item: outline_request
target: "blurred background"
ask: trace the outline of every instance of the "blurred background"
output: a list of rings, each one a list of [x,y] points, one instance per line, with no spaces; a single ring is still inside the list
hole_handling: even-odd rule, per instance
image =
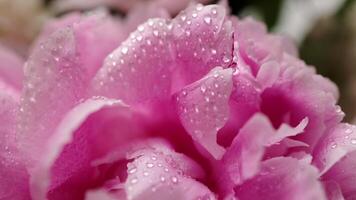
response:
[[[299,48],[300,57],[308,64],[315,66],[318,72],[334,81],[340,87],[340,104],[346,114],[346,121],[356,120],[356,0],[230,0],[223,2],[229,4],[231,13],[240,17],[251,16],[265,22],[270,31],[286,35],[295,41]],[[30,46],[45,24],[52,19],[73,11],[87,11],[100,7],[104,7],[109,10],[111,14],[124,18],[133,9],[138,5],[144,3],[153,3],[168,10],[171,16],[175,16],[178,12],[189,4],[191,0],[0,0],[0,43],[12,49],[26,59]],[[207,4],[220,2],[216,0],[197,0],[201,3]]]

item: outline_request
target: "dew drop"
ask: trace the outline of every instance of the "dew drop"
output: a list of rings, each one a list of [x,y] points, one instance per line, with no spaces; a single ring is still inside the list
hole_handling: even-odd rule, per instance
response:
[[[202,85],[200,88],[201,92],[204,93],[205,93],[207,88],[205,87],[207,86]]]
[[[138,25],[138,29],[141,33],[142,32],[144,31],[144,26],[140,25],[139,27]]]
[[[211,24],[211,17],[207,16],[204,17],[204,22],[207,24]]]
[[[192,13],[192,17],[195,18],[197,17],[197,13],[193,12],[195,13]]]
[[[138,181],[138,179],[136,178],[132,178],[134,179],[131,179],[130,183],[132,184],[136,184]]]
[[[136,169],[138,168],[134,167],[129,170],[129,174],[133,174],[138,170]]]
[[[154,36],[156,36],[157,38],[158,34],[158,30],[154,30],[153,32]]]
[[[331,146],[332,149],[335,149],[337,146],[336,142],[335,144],[334,142]]]
[[[128,48],[126,47],[122,47],[121,51],[123,54],[127,54],[128,50]]]
[[[352,139],[351,140],[351,144],[356,145],[356,139],[354,138]]]
[[[216,8],[212,8],[211,11],[212,14],[215,15],[217,14],[217,12]]]
[[[196,7],[197,12],[198,11],[201,11],[203,9],[203,5],[202,4],[198,4]]]
[[[165,182],[166,180],[167,179],[163,176],[161,176],[160,179],[161,182]]]
[[[230,58],[229,57],[225,55],[223,58],[223,62],[225,63],[229,63],[230,62]]]
[[[135,38],[139,41],[140,41],[144,38],[140,35],[139,35]]]
[[[345,133],[347,134],[351,134],[353,131],[349,128],[347,129],[346,129]]]
[[[178,183],[178,178],[174,176],[172,176],[171,179],[172,183],[176,183],[174,184]]]
[[[218,52],[214,49],[211,49],[211,53],[214,55]]]
[[[186,16],[184,15],[183,15],[180,17],[182,21],[185,21],[186,20]]]
[[[152,163],[148,163],[145,165],[149,168],[155,167],[154,166],[154,164]]]
[[[149,174],[149,172],[145,171],[143,173],[144,176],[148,176]]]

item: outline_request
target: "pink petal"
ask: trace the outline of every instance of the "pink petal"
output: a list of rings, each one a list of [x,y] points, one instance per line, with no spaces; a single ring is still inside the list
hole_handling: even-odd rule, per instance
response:
[[[6,48],[0,45],[0,61],[1,59],[0,68],[0,79],[4,81],[8,84],[20,91],[22,89],[23,69],[23,65],[24,61],[17,55],[9,49]]]
[[[353,151],[344,157],[331,168],[322,176],[322,180],[328,181],[332,181],[338,184],[344,198],[352,200],[356,197],[356,187],[355,182],[356,178],[356,174],[355,170],[356,166],[356,151]],[[335,189],[333,190],[337,190],[337,188]]]
[[[86,91],[92,76],[101,65],[105,55],[115,47],[120,37],[117,33],[119,29],[114,26],[112,21],[106,17],[101,15],[95,15],[84,17],[78,22],[64,28],[57,30],[48,37],[40,41],[34,49],[25,67],[25,85],[21,110],[21,115],[19,139],[21,144],[21,149],[28,158],[28,164],[31,166],[34,161],[42,154],[42,147],[46,142],[65,113],[77,104],[81,99],[86,97]]]
[[[106,58],[104,65],[98,73],[93,82],[94,93],[110,97],[122,99],[126,103],[130,104],[135,103],[139,103],[156,98],[167,98],[170,92],[171,82],[171,70],[173,63],[173,57],[170,49],[169,34],[170,33],[165,20],[161,19],[151,19],[146,23],[140,26],[122,45]]]
[[[212,155],[217,159],[220,159],[225,150],[224,148],[217,144],[217,131],[222,128],[227,121],[229,114],[229,107],[228,103],[232,88],[232,69],[223,69],[219,67],[214,69],[202,79],[188,86],[176,94],[175,95],[177,102],[178,114],[183,125],[187,131],[197,143],[201,145]]]
[[[307,151],[311,152],[320,137],[330,128],[331,128],[339,123],[343,117],[343,114],[336,105],[336,99],[332,90],[326,89],[325,81],[321,81],[320,77],[316,75],[314,70],[308,67],[302,62],[291,56],[285,54],[281,66],[281,74],[280,76],[273,86],[264,90],[261,96],[262,100],[261,107],[262,112],[269,116],[274,126],[277,127],[282,123],[287,123],[293,125],[295,125],[300,122],[303,118],[308,117],[309,122],[303,134],[298,135],[295,139],[299,140],[306,143],[310,146]]]
[[[261,163],[266,147],[273,145],[281,141],[285,138],[296,135],[302,132],[307,123],[307,120],[303,120],[297,127],[293,128],[285,124],[281,125],[280,129],[275,130],[266,116],[260,114],[256,114],[247,122],[236,137],[224,156],[222,161],[230,179],[234,184],[231,186],[239,185],[254,176],[259,172]]]
[[[18,90],[12,87],[5,83],[0,79],[0,100],[1,104],[0,109],[0,175],[0,199],[5,200],[26,200],[30,198],[29,194],[28,185],[28,175],[25,167],[22,161],[22,156],[18,152],[15,135],[17,118],[17,112],[18,108],[19,98]]]
[[[85,190],[94,185],[100,183],[100,179],[92,165],[92,161],[102,157],[119,146],[121,147],[137,136],[141,131],[134,117],[128,107],[123,105],[120,101],[104,99],[89,99],[74,108],[66,114],[61,122],[57,127],[44,149],[45,154],[42,156],[40,161],[32,172],[31,183],[32,198],[43,199],[47,196],[51,199],[61,199],[69,197],[74,198],[81,198],[84,194]]]
[[[260,88],[264,89],[268,87],[271,87],[277,80],[279,76],[280,70],[280,66],[277,62],[273,61],[269,61],[261,65],[260,69],[256,77],[257,81],[261,84],[262,87]]]
[[[258,71],[261,64],[267,61],[272,60],[280,61],[285,53],[295,56],[297,55],[297,49],[295,45],[288,39],[281,36],[268,34],[265,25],[251,18],[247,18],[242,20],[235,20],[235,25],[236,38],[238,42],[239,46],[239,57],[245,61],[251,68],[255,76]]]
[[[229,101],[230,111],[230,115],[228,121],[223,128],[219,131],[218,138],[219,143],[225,146],[230,146],[232,141],[240,129],[250,118],[254,114],[260,110],[261,99],[260,96],[260,86],[249,73],[244,72],[234,73],[233,82],[233,88],[231,96]]]
[[[232,23],[226,18],[226,10],[221,6],[214,5],[206,6],[196,5],[198,6],[191,6],[182,12],[172,21],[173,27],[174,44],[176,53],[176,62],[178,66],[175,79],[184,84],[191,83],[199,79],[206,74],[213,68],[217,66],[228,67],[232,62],[233,40]],[[178,81],[176,81],[175,88],[180,88]]]
[[[314,158],[313,163],[318,167],[322,174],[329,170],[333,165],[339,161],[345,156],[351,152],[356,150],[356,126],[348,124],[341,124],[336,127],[328,132],[319,142],[314,151],[313,156]]]
[[[110,194],[106,191],[105,190],[101,190],[97,189],[99,190],[88,191],[85,196],[85,200],[119,200],[114,196]]]
[[[333,181],[326,181],[328,182],[324,182],[324,186],[327,194],[328,200],[344,200],[344,198],[339,185],[335,182]]]
[[[236,195],[240,200],[261,200],[265,199],[268,200],[273,199],[277,200],[290,199],[295,199],[312,200],[316,199],[321,200],[326,199],[323,189],[318,179],[318,170],[307,163],[301,162],[296,159],[285,157],[277,157],[263,162],[261,170],[256,176],[240,185],[235,189]]]
[[[176,153],[171,150],[169,146],[159,145],[159,148],[151,147],[147,147],[146,149],[142,149],[133,157],[134,161],[128,164],[128,176],[125,185],[126,193],[128,199],[139,200],[161,199],[190,200],[201,198],[206,198],[215,199],[214,194],[205,186],[192,178],[190,173],[186,171],[186,167],[182,168],[181,166],[187,166],[194,165],[191,167],[195,168],[194,163],[189,158]],[[181,159],[176,159],[178,155]]]

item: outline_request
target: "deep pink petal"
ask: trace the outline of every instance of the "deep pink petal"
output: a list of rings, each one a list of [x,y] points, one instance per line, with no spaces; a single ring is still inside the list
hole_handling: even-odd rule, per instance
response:
[[[41,158],[34,171],[32,171],[31,184],[31,189],[33,198],[40,199],[44,199],[46,196],[51,199],[64,199],[68,197],[82,198],[85,192],[88,188],[93,187],[102,182],[100,175],[94,161],[106,155],[112,150],[125,145],[139,134],[141,134],[138,124],[129,108],[123,105],[120,101],[104,99],[89,99],[71,110],[64,117],[47,144],[44,149],[45,154]]]
[[[229,116],[229,107],[228,103],[232,88],[232,69],[223,69],[219,67],[214,69],[202,79],[186,87],[175,95],[180,120],[187,131],[198,144],[202,146],[212,155],[217,159],[220,159],[225,150],[224,148],[217,144],[217,132],[223,127],[227,121]]]
[[[306,200],[312,200],[316,199],[321,200],[326,199],[321,183],[318,180],[318,173],[317,169],[306,163],[297,160],[297,159],[285,157],[278,157],[263,162],[261,170],[256,176],[240,185],[235,189],[236,195],[240,200],[268,200],[272,199],[279,200],[297,200],[301,199]]]
[[[313,155],[314,159],[313,158],[313,163],[318,167],[322,174],[329,170],[332,166],[349,153],[356,150],[356,126],[348,124],[339,124],[338,126],[328,132],[319,142],[314,151]]]
[[[202,198],[202,199],[206,198],[215,199],[214,195],[208,188],[191,177],[195,173],[191,174],[187,169],[192,168],[196,168],[194,162],[187,157],[176,153],[168,146],[160,144],[156,144],[156,146],[149,146],[145,149],[141,149],[134,153],[134,156],[130,156],[135,160],[128,164],[128,176],[125,185],[126,194],[128,199],[138,200],[165,199],[186,200]]]

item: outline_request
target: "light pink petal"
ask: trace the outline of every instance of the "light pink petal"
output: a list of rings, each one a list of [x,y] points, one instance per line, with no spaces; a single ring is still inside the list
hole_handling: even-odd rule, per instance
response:
[[[288,39],[282,36],[276,35],[272,35],[268,34],[265,25],[251,18],[247,18],[242,20],[234,20],[235,33],[235,37],[238,43],[238,54],[239,58],[243,59],[245,63],[250,66],[255,76],[259,70],[259,68],[263,63],[267,61],[272,60],[280,61],[285,53],[290,54],[288,55],[296,56],[298,51],[295,45]]]
[[[124,23],[126,34],[128,35],[132,32],[141,24],[152,18],[159,18],[170,19],[170,17],[169,13],[159,5],[158,5],[154,2],[141,2],[137,4],[136,4],[128,13],[126,18],[125,19]]]
[[[356,170],[355,172],[356,164],[356,151],[353,151],[345,156],[331,168],[322,176],[322,180],[328,181],[332,181],[338,184],[344,198],[348,200],[350,199],[351,200],[356,198],[356,187],[355,183],[356,177]]]
[[[203,184],[193,179],[190,173],[185,169],[180,166],[193,163],[188,157],[182,156],[176,153],[168,146],[159,145],[159,148],[153,147],[142,149],[138,152],[134,158],[134,161],[128,164],[128,176],[125,185],[126,194],[128,199],[137,200],[171,199],[176,200],[193,200],[201,198],[202,199],[215,199],[214,194]],[[176,159],[177,155],[182,158]]]
[[[17,55],[9,49],[5,48],[4,46],[0,45],[0,61],[1,59],[0,68],[0,79],[20,91],[22,89],[23,69],[23,65],[24,61]]]
[[[227,172],[229,177],[233,184],[232,186],[239,185],[254,176],[259,172],[262,159],[266,148],[279,143],[285,138],[296,135],[302,132],[307,123],[307,120],[302,121],[297,127],[293,128],[285,124],[281,125],[280,129],[275,130],[267,117],[261,114],[256,114],[243,126],[224,156],[222,161],[225,169]]]
[[[28,175],[25,167],[22,161],[22,156],[18,152],[15,135],[17,118],[17,114],[19,101],[19,97],[18,90],[10,86],[4,82],[0,78],[0,100],[1,104],[0,109],[0,174],[0,199],[5,200],[27,200],[31,197],[29,196],[28,183]]]
[[[356,150],[356,126],[348,124],[339,124],[338,126],[328,132],[319,142],[314,151],[313,156],[314,158],[313,163],[318,167],[322,174],[329,170],[331,167],[349,153]]]
[[[98,189],[96,190],[88,191],[85,196],[85,200],[118,200],[118,198],[117,198],[113,195],[112,195],[108,192],[103,189]]]
[[[277,62],[273,61],[269,61],[261,65],[260,69],[257,74],[256,78],[257,80],[261,85],[262,86],[261,89],[264,89],[273,85],[277,80],[279,76],[280,72],[280,66]]]
[[[175,73],[175,88],[181,88],[180,85],[194,82],[206,74],[213,68],[217,66],[222,66],[224,69],[232,64],[233,38],[232,26],[231,22],[227,19],[226,11],[222,6],[212,5],[203,7],[203,6],[199,4],[196,6],[191,6],[182,12],[172,21],[174,42],[176,57],[176,63],[179,67]]]
[[[217,132],[224,126],[228,119],[229,115],[229,107],[228,103],[232,88],[232,69],[223,69],[218,67],[215,68],[207,75],[202,79],[188,86],[176,94],[175,95],[179,116],[182,123],[185,128],[192,137],[198,144],[203,146],[207,151],[217,159],[220,159],[225,150],[224,148],[217,144]]]
[[[339,185],[336,182],[332,181],[325,181],[327,182],[323,182],[324,186],[328,199],[329,200],[344,200],[344,198]]]
[[[95,99],[90,99],[78,105],[65,115],[46,145],[44,149],[45,154],[40,159],[32,173],[31,182],[31,190],[33,198],[38,199],[44,199],[46,196],[51,199],[82,198],[88,188],[92,187],[103,181],[96,165],[92,165],[93,161],[106,155],[112,150],[127,144],[140,134],[142,133],[133,114],[127,106],[123,105],[120,101],[99,98]]]
[[[46,141],[52,134],[55,128],[65,113],[74,106],[82,99],[86,97],[89,83],[96,70],[100,67],[105,55],[111,51],[117,44],[119,38],[118,29],[114,26],[112,21],[104,15],[99,14],[81,18],[80,21],[64,28],[55,31],[47,38],[40,40],[33,50],[25,67],[25,86],[23,94],[23,100],[21,104],[20,127],[19,139],[21,144],[21,149],[27,156],[29,160],[29,166],[42,152],[42,147]]]
[[[113,7],[121,11],[125,12],[129,11],[134,8],[138,5],[147,2],[142,0],[132,0],[128,1],[124,0],[93,0],[89,1],[83,0],[57,0],[52,7],[56,12],[62,12],[67,10],[80,9],[90,9],[94,7],[103,6],[108,6]],[[154,3],[158,6],[167,9],[171,14],[175,14],[186,7],[191,2],[188,0],[175,1],[167,0],[151,0],[150,2]],[[211,0],[198,0],[198,2],[205,3],[209,2]]]
[[[166,98],[170,95],[171,81],[171,71],[173,63],[173,58],[170,43],[170,32],[166,21],[162,19],[150,19],[147,23],[140,25],[136,31],[132,33],[130,37],[117,49],[106,58],[103,66],[96,76],[93,82],[93,86],[94,94],[98,94],[109,97],[118,98],[129,104],[140,103],[157,98]]]
[[[314,199],[322,200],[327,200],[322,187],[321,184],[318,180],[318,172],[316,168],[304,162],[298,161],[297,159],[285,157],[278,157],[263,162],[261,170],[256,176],[240,185],[235,189],[236,195],[239,200],[268,200],[272,199],[277,200],[316,200]]]

